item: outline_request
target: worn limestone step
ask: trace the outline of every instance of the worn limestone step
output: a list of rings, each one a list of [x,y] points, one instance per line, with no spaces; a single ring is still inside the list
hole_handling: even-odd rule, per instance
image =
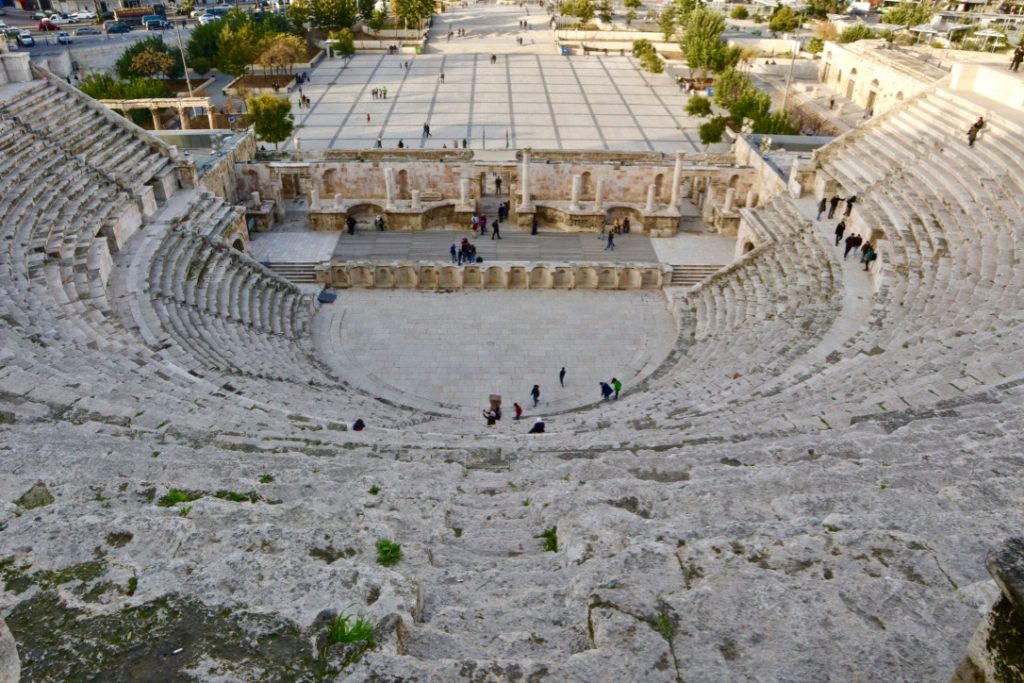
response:
[[[269,268],[276,274],[294,283],[316,283],[315,270],[316,262],[270,262],[260,262]]]
[[[725,266],[721,265],[707,264],[697,265],[693,264],[685,265],[673,265],[670,280],[671,286],[692,286],[697,284],[718,271]]]

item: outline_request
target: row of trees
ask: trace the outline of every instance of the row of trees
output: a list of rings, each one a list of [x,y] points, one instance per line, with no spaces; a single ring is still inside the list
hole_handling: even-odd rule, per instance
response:
[[[297,26],[303,26],[308,23],[313,27],[329,32],[350,28],[360,19],[377,32],[385,26],[388,14],[384,8],[378,8],[376,0],[293,0],[288,7],[288,17]],[[433,0],[391,0],[390,7],[391,13],[401,22],[412,27],[417,27],[432,15],[435,9]]]
[[[266,69],[272,71],[289,69],[291,63],[305,61],[307,57],[307,41],[285,16],[274,14],[265,14],[258,18],[234,9],[221,19],[194,28],[187,47],[189,66],[198,73],[203,74],[213,68],[235,76],[245,74],[250,64],[258,63]]]

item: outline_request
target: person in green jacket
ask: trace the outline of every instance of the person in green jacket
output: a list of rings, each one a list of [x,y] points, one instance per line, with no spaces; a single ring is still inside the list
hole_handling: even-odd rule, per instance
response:
[[[611,380],[611,383],[614,390],[614,398],[617,400],[622,387],[622,383],[616,378],[614,376]]]

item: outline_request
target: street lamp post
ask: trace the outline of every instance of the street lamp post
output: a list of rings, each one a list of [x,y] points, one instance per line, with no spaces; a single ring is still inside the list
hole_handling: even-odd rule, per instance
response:
[[[180,27],[175,23],[175,31],[180,53],[182,58],[184,71],[189,97],[193,97],[193,92],[186,59],[180,36]]]

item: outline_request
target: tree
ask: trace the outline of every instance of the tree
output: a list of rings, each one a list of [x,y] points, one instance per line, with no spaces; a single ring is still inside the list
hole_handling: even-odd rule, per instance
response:
[[[769,30],[778,33],[788,33],[799,28],[802,22],[801,18],[791,7],[781,6],[776,9],[769,22]]]
[[[188,60],[191,67],[202,73],[197,67],[197,63],[205,65],[207,71],[216,64],[219,48],[219,38],[224,23],[221,19],[205,24],[196,24],[192,29],[191,36],[187,45]]]
[[[842,13],[849,3],[848,0],[808,0],[806,7],[804,11],[806,16],[824,19],[829,14],[835,14]]]
[[[382,9],[377,9],[372,15],[367,25],[376,33],[379,33],[385,26],[387,17],[386,12]]]
[[[296,27],[300,29],[310,21],[311,13],[311,8],[309,0],[292,0],[287,7],[287,15],[292,24]]]
[[[823,51],[824,47],[824,41],[820,38],[814,36],[809,42],[806,48],[806,51],[811,54],[819,54]]]
[[[749,119],[756,127],[756,123],[771,115],[771,97],[765,93],[756,91],[746,93],[729,108],[729,117],[738,128],[742,127],[745,119]]]
[[[727,68],[731,53],[721,39],[725,26],[725,17],[719,13],[708,9],[701,8],[694,11],[689,17],[681,45],[691,73],[695,70],[701,73],[709,71],[717,72]],[[737,49],[735,56],[737,61],[739,54]]]
[[[136,42],[127,47],[115,64],[115,70],[119,78],[126,80],[140,77],[145,78],[152,77],[157,73],[161,73],[170,78],[183,78],[184,72],[180,51],[172,49],[164,43],[160,36],[153,36]],[[145,52],[159,53],[167,56],[172,63],[168,65],[166,60],[160,60],[159,65],[167,68],[161,68],[154,71],[156,64],[151,59],[161,59],[155,56],[149,60],[144,59],[139,62],[139,66],[144,67],[145,71],[136,71],[134,67],[135,57]]]
[[[355,0],[311,0],[310,7],[310,19],[313,25],[324,29],[328,31],[332,31],[350,27],[354,24],[358,14],[358,8]]]
[[[560,6],[562,16],[573,16],[585,23],[591,21],[595,15],[595,9],[591,0],[563,0]]]
[[[611,23],[613,16],[613,9],[610,0],[601,0],[597,7],[597,14],[603,23]]]
[[[133,57],[131,65],[131,70],[136,76],[158,78],[172,70],[175,65],[175,60],[173,56],[162,51],[148,49],[138,53]]]
[[[705,151],[710,144],[721,142],[726,126],[726,119],[723,117],[716,117],[698,127],[701,141],[705,146]]]
[[[294,120],[292,112],[291,102],[285,98],[280,98],[271,94],[265,94],[247,99],[247,106],[253,121],[256,135],[261,140],[275,144],[275,148],[282,142],[288,139],[294,128]]]
[[[736,7],[731,11],[730,16],[732,19],[739,20],[746,20],[749,16],[749,12],[745,6],[741,5]]]
[[[839,37],[839,43],[850,43],[865,39],[870,39],[875,37],[874,32],[864,24],[857,24],[843,30]]]
[[[624,5],[627,9],[631,9],[636,10],[642,7],[642,0],[624,0]]]
[[[631,26],[631,25],[636,18],[637,14],[635,9],[630,8],[627,12],[626,17],[626,22],[627,26]]]
[[[672,8],[667,8],[661,12],[659,19],[659,26],[665,41],[670,41],[675,31],[675,13]]]
[[[929,23],[933,14],[933,8],[920,2],[903,2],[898,5],[886,11],[883,15],[883,21],[888,24],[903,26],[914,26]]]
[[[823,41],[835,41],[839,35],[838,31],[833,23],[826,20],[812,22],[812,36]]]
[[[688,101],[685,108],[686,113],[690,116],[701,117],[706,117],[712,114],[711,102],[706,97],[698,96],[692,96]]]
[[[376,7],[376,0],[357,0],[357,5],[360,17],[365,21],[369,21],[373,15]]]
[[[720,73],[715,80],[714,87],[714,102],[725,109],[730,109],[746,95],[756,92],[753,82],[748,75],[732,67]]]
[[[434,12],[434,0],[393,0],[394,6],[394,13],[397,18],[405,22],[411,27],[418,27],[421,21],[428,19]]]
[[[685,31],[688,29],[689,22],[691,15],[703,6],[701,0],[674,0],[674,5],[676,13],[676,23],[680,30]]]
[[[355,54],[354,39],[353,33],[350,29],[346,28],[339,31],[331,33],[329,37],[335,41],[333,48],[336,53],[347,57]]]
[[[768,114],[754,120],[752,132],[756,134],[785,135],[790,135],[799,133],[799,125],[785,112],[780,111]]]
[[[264,39],[265,47],[257,59],[258,63],[268,72],[291,73],[293,63],[305,61],[307,55],[306,42],[301,38],[293,34],[279,34],[268,39]]]
[[[226,23],[222,27],[220,37],[220,44],[217,56],[217,67],[223,72],[237,76],[245,74],[251,64],[255,61],[262,51],[261,41],[257,40],[251,24],[245,24],[236,29]]]

